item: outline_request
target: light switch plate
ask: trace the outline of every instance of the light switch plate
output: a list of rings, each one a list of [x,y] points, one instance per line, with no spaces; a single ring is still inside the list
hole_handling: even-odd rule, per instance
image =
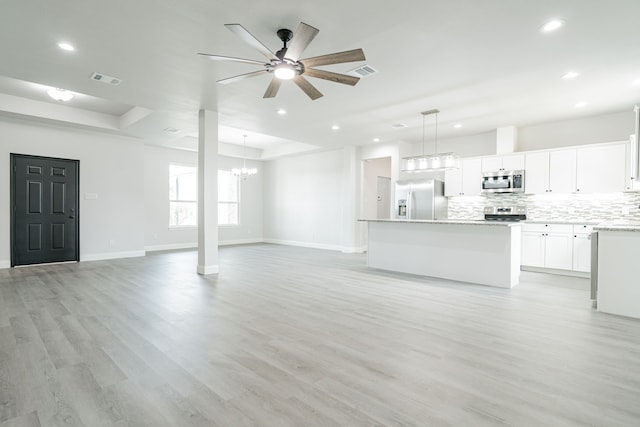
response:
[[[83,197],[87,200],[96,199],[98,199],[98,194],[96,193],[85,193],[85,197]]]

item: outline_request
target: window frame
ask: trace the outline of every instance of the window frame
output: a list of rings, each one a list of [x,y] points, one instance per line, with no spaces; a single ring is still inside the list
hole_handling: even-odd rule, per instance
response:
[[[169,162],[169,181],[168,208],[169,219],[168,224],[169,230],[198,229],[198,182],[197,183],[198,175],[198,169],[197,165],[177,162]],[[178,197],[177,199],[171,199],[171,166],[190,168],[194,169],[196,181],[195,196],[196,194],[195,200],[183,200]],[[172,224],[171,211],[171,207],[172,203],[191,203],[195,204],[196,224]]]
[[[220,224],[220,215],[218,215],[218,227],[228,228],[239,227],[241,226],[241,186],[240,177],[232,173],[230,169],[218,168],[218,197],[217,207],[219,213],[219,208],[221,204],[232,205],[236,205],[237,213],[237,222],[233,224]],[[220,201],[220,172],[228,173],[230,177],[235,178],[236,182],[237,194],[237,201]]]

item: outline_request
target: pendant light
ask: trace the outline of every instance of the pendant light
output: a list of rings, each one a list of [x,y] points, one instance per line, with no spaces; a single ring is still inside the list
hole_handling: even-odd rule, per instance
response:
[[[230,171],[234,176],[238,176],[245,180],[250,176],[253,176],[257,174],[257,168],[246,168],[246,139],[247,135],[244,133],[243,138],[244,153],[243,166],[242,168],[234,168]]]
[[[438,153],[437,145],[438,139],[438,116],[439,110],[435,109],[422,112],[422,155],[402,158],[401,170],[404,172],[417,172],[440,171],[450,169],[458,169],[460,164],[460,159],[458,155],[452,152],[446,153]],[[435,115],[435,127],[434,154],[426,155],[424,147],[425,145],[425,122],[428,115]]]

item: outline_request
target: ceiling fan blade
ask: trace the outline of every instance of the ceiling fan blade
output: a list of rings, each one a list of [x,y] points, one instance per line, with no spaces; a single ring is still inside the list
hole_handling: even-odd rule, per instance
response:
[[[235,34],[246,43],[258,50],[262,54],[269,59],[277,59],[274,53],[269,49],[250,33],[240,24],[225,24],[225,28],[226,27]]]
[[[319,32],[319,30],[301,21],[289,45],[285,56],[293,61],[297,61],[302,53]]]
[[[232,57],[202,53],[197,54],[215,61],[230,61],[247,63],[259,65],[265,65],[265,62],[255,60],[240,58]]]
[[[282,83],[282,80],[274,76],[272,80],[264,94],[263,98],[271,98],[275,97]]]
[[[249,78],[261,75],[267,73],[267,72],[266,68],[265,70],[261,70],[244,74],[239,75],[232,77],[220,80],[216,82],[222,84],[227,84],[231,83],[248,78]]]
[[[294,83],[298,86],[313,100],[318,99],[324,95],[316,89],[309,81],[300,75],[299,75],[293,78]]]
[[[360,78],[353,76],[322,70],[311,68],[306,68],[304,72],[305,75],[311,77],[319,78],[335,82],[349,85],[353,86],[357,84]]]
[[[335,64],[359,61],[362,61],[366,59],[362,49],[356,49],[347,51],[324,55],[314,57],[300,60],[300,62],[306,67],[313,67],[317,66]]]

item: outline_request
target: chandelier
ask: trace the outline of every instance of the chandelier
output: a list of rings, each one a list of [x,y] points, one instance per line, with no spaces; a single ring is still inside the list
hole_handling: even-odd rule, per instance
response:
[[[404,172],[417,172],[440,171],[450,169],[458,169],[460,166],[460,159],[458,155],[452,152],[444,153],[438,153],[437,147],[438,137],[438,116],[439,110],[435,109],[422,112],[422,155],[418,156],[406,157],[401,159],[401,170]],[[425,119],[427,115],[435,115],[435,154],[426,155],[424,147],[425,145]]]
[[[243,160],[243,168],[234,168],[230,171],[234,176],[238,176],[245,180],[250,176],[253,176],[257,174],[257,168],[246,168],[246,139],[247,135],[245,133],[243,136],[244,144],[243,142],[245,156]]]

